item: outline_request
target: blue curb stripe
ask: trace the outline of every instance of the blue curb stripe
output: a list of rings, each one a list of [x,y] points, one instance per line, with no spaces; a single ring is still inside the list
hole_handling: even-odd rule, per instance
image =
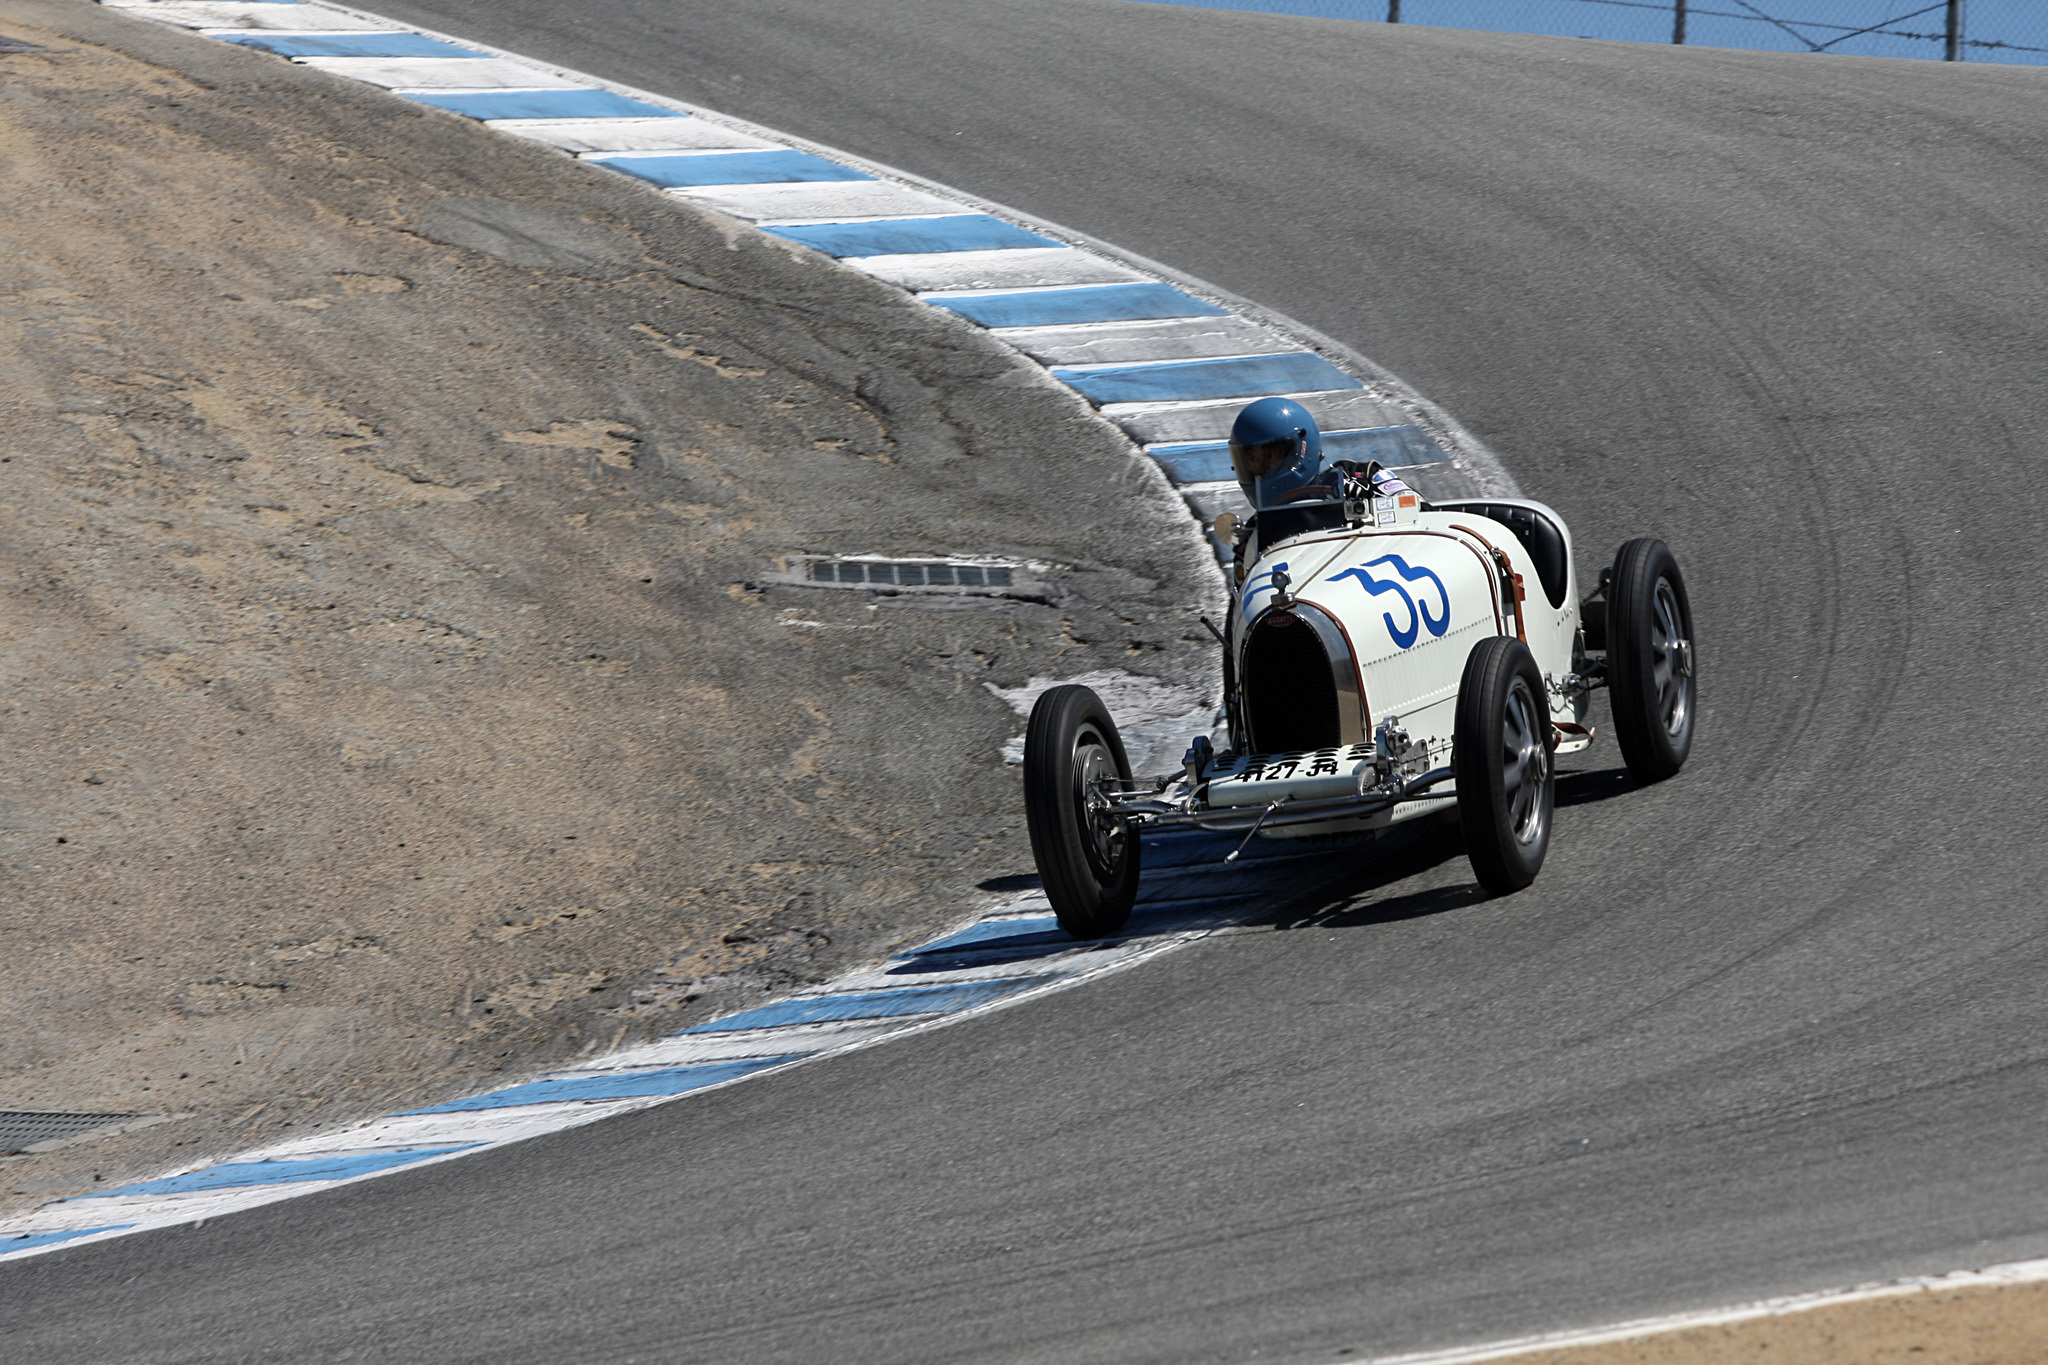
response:
[[[1324,453],[1331,458],[1362,461],[1377,460],[1387,468],[1404,468],[1448,461],[1448,456],[1417,426],[1407,425],[1345,432],[1326,432],[1321,436]],[[1227,441],[1156,445],[1147,451],[1177,484],[1231,480],[1235,478]]]
[[[1324,450],[1335,458],[1362,460],[1375,459],[1390,468],[1401,468],[1449,461],[1449,456],[1420,428],[1412,424],[1389,427],[1325,434]]]
[[[50,1245],[99,1233],[122,1231],[135,1226],[134,1224],[119,1224],[80,1229],[48,1232],[12,1238],[0,1238],[0,1257],[37,1247]]]
[[[1099,287],[1043,289],[966,297],[926,297],[926,302],[956,313],[984,327],[1019,327],[1121,321],[1159,320],[1184,317],[1227,316],[1228,311],[1160,283],[1132,283]]]
[[[592,163],[629,174],[666,188],[771,183],[873,180],[873,176],[810,154],[791,150],[771,150],[685,155],[608,157]]]
[[[791,999],[683,1030],[684,1035],[760,1029],[787,1025],[883,1018],[912,1014],[953,1012],[990,1002],[1061,979],[1054,974],[844,995]]]
[[[426,91],[393,91],[408,99],[479,120],[557,118],[688,117],[681,112],[596,89],[540,89],[443,94]]]
[[[944,217],[761,227],[765,231],[841,258],[888,254],[933,253],[1032,247],[1058,247],[1059,243],[986,215],[970,214]]]
[[[94,1192],[80,1198],[101,1198],[127,1195],[168,1194],[283,1183],[336,1180],[384,1171],[479,1144],[466,1144],[364,1153],[355,1155],[288,1160],[266,1160],[222,1164],[180,1176]]]
[[[284,57],[405,57],[486,58],[488,54],[409,32],[274,33],[257,31],[214,35],[232,43],[259,48]]]
[[[1055,916],[1047,916],[982,922],[961,931],[905,951],[898,957],[909,957],[974,948],[1006,947],[1057,941],[1071,945],[1077,942],[1059,928]]]
[[[532,1082],[464,1100],[406,1112],[412,1114],[471,1112],[534,1104],[581,1102],[641,1097],[679,1095],[799,1059],[806,1054],[791,1054],[689,1067],[637,1072],[621,1072]]]
[[[1147,453],[1158,462],[1171,480],[1178,484],[1232,480],[1236,477],[1227,442],[1201,442],[1148,448]]]
[[[1237,477],[1237,469],[1231,465],[1231,443],[1226,440],[1205,440],[1189,446],[1154,446],[1145,453],[1157,460],[1166,477],[1175,483],[1216,483]]]
[[[1363,388],[1363,382],[1344,373],[1322,357],[1307,351],[1263,356],[1111,366],[1086,370],[1054,368],[1049,372],[1096,404],[1224,398]]]

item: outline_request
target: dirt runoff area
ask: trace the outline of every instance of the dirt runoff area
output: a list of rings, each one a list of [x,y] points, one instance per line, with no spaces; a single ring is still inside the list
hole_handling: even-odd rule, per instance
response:
[[[1939,1280],[1699,1325],[1582,1345],[1543,1347],[1457,1357],[1465,1365],[2036,1365],[2048,1357],[2048,1285],[2035,1265],[2026,1278],[1999,1284],[2000,1275],[1943,1277],[1972,1283],[1946,1284]]]
[[[548,150],[276,59],[82,4],[0,0],[0,34],[43,48],[0,55],[0,734],[0,1109],[189,1115],[142,1131],[0,1162],[0,1209],[165,1170],[273,1138],[480,1089],[566,1058],[656,1035],[828,977],[991,904],[980,882],[1030,871],[1017,776],[999,757],[1019,721],[989,687],[1110,669],[1205,687],[1212,654],[1194,614],[1216,581],[1191,524],[1148,465],[1072,397],[989,339],[871,280]],[[888,598],[767,583],[796,553],[1007,556],[1046,565],[1039,600]]]

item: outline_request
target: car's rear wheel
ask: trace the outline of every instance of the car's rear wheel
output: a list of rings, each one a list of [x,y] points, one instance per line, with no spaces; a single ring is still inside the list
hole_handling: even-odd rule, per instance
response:
[[[1690,754],[1696,715],[1696,681],[1689,598],[1673,554],[1661,540],[1645,537],[1624,543],[1614,561],[1608,587],[1607,676],[1615,734],[1628,769],[1639,781],[1654,782],[1676,775]]]
[[[1498,636],[1479,642],[1468,657],[1457,700],[1452,761],[1458,807],[1470,862],[1482,887],[1496,895],[1521,890],[1534,880],[1546,857],[1553,821],[1555,790],[1552,733],[1542,674],[1527,646],[1512,637]]]
[[[1044,890],[1062,927],[1076,938],[1099,938],[1124,926],[1135,900],[1141,870],[1138,834],[1115,812],[1108,795],[1130,783],[1130,768],[1115,726],[1098,696],[1084,686],[1062,684],[1040,695],[1028,721],[1023,762],[1027,821],[1034,855]]]

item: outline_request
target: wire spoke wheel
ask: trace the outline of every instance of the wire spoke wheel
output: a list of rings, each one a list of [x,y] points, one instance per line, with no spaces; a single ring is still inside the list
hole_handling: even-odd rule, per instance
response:
[[[1124,853],[1128,835],[1127,825],[1115,815],[1109,796],[1120,781],[1117,759],[1100,732],[1092,724],[1083,724],[1077,731],[1072,762],[1073,790],[1076,818],[1091,865],[1104,874],[1113,871]]]
[[[1118,814],[1111,796],[1130,782],[1129,764],[1115,726],[1096,693],[1082,685],[1062,685],[1039,696],[1027,726],[1024,765],[1026,815],[1034,857],[1045,893],[1063,929],[1078,938],[1097,938],[1118,931],[1127,920],[1138,889],[1141,845],[1127,821]]]
[[[1690,647],[1676,595],[1669,580],[1660,578],[1657,583],[1652,616],[1650,646],[1653,676],[1662,722],[1667,733],[1677,735],[1690,721]]]
[[[1502,761],[1503,787],[1509,801],[1509,822],[1517,842],[1526,847],[1544,836],[1547,813],[1542,795],[1550,778],[1551,754],[1545,739],[1547,721],[1538,710],[1538,705],[1524,678],[1516,677],[1509,688],[1502,731]]]

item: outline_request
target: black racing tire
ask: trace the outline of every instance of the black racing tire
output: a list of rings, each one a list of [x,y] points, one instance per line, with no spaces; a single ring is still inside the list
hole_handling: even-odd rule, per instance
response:
[[[1615,557],[1608,586],[1607,679],[1614,729],[1626,767],[1639,782],[1656,782],[1678,774],[1690,754],[1696,719],[1696,671],[1692,621],[1685,584],[1673,554],[1661,540],[1644,536],[1625,543]]]
[[[1110,816],[1094,789],[1107,780],[1129,784],[1130,766],[1115,726],[1099,697],[1085,686],[1063,685],[1046,690],[1036,701],[1028,721],[1023,762],[1026,814],[1033,854],[1045,893],[1063,929],[1078,939],[1094,939],[1117,932],[1127,921],[1136,897],[1140,871],[1140,844],[1136,832],[1124,820]]]
[[[1469,859],[1481,886],[1496,896],[1518,891],[1534,881],[1547,855],[1555,808],[1554,739],[1543,676],[1527,646],[1514,637],[1496,636],[1477,643],[1468,657],[1457,699],[1452,761],[1458,808]]]

